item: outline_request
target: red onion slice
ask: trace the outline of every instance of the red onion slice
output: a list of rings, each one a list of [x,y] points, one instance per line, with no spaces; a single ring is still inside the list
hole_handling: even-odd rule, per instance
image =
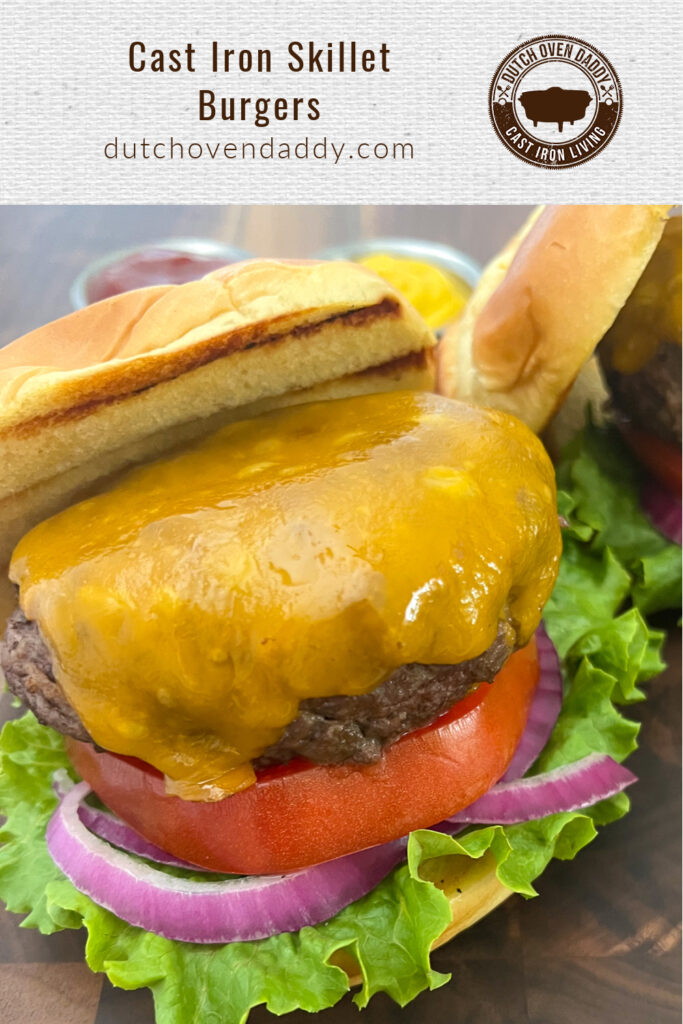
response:
[[[195,881],[169,876],[116,850],[88,830],[79,817],[79,807],[91,788],[83,781],[65,795],[47,826],[47,845],[52,858],[77,889],[130,924],[171,939],[195,943],[219,943],[254,940],[324,922],[374,888],[405,855],[405,840],[399,840],[286,876],[262,876],[215,882]]]
[[[531,777],[499,783],[478,800],[443,823],[442,830],[448,825],[485,824],[514,824],[542,818],[551,814],[579,810],[615,795],[637,780],[634,774],[607,755],[591,754],[574,763]]]
[[[673,495],[654,479],[650,479],[643,491],[641,497],[643,507],[655,528],[671,541],[680,545],[682,541],[682,505],[680,499]]]
[[[206,869],[175,857],[142,837],[117,817],[110,812],[94,808],[83,802],[79,806],[78,813],[80,820],[88,830],[100,838],[122,850],[139,856],[156,863],[204,873]],[[53,773],[53,788],[60,801],[74,788],[75,784],[64,769],[59,769]]]
[[[543,625],[540,625],[535,632],[540,669],[540,679],[531,706],[525,729],[516,751],[501,781],[505,782],[522,777],[535,761],[547,744],[561,709],[563,697],[563,685],[559,657]]]

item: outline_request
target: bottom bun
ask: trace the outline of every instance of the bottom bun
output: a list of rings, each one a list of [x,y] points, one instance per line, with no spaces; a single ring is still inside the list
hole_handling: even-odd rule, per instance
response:
[[[452,921],[433,945],[434,950],[484,917],[512,895],[512,891],[502,884],[496,876],[496,860],[490,852],[477,860],[462,856],[448,856],[429,860],[422,865],[420,871],[421,877],[432,882],[445,893],[451,904]],[[334,954],[330,962],[344,970],[349,975],[350,985],[360,985],[362,981],[359,965],[353,956],[346,951],[341,950]]]

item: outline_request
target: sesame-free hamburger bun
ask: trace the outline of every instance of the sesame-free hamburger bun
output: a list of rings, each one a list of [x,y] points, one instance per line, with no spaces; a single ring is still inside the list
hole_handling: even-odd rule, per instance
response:
[[[189,284],[150,287],[117,295],[34,330],[0,350],[0,455],[4,471],[0,483],[0,563],[5,562],[14,543],[34,524],[80,497],[97,482],[128,465],[144,461],[234,419],[243,419],[279,406],[354,394],[402,388],[432,390],[434,381],[430,352],[435,338],[417,313],[398,292],[369,270],[350,262],[302,262],[254,260],[228,266]]]
[[[575,429],[583,420],[587,400],[598,406],[608,396],[592,354],[625,304],[653,254],[664,229],[669,205],[539,206],[505,248],[489,263],[460,320],[447,332],[438,349],[438,390],[443,394],[514,413],[538,433],[544,429],[570,395],[569,407],[562,413]]]

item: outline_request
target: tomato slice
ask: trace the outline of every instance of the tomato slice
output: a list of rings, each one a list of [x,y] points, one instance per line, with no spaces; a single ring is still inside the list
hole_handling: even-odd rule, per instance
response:
[[[257,773],[256,784],[217,803],[188,802],[165,794],[164,778],[153,768],[137,760],[97,750],[90,744],[67,739],[67,750],[76,769],[108,807],[144,837],[178,857],[217,871],[244,874],[264,874],[289,872],[397,838],[414,829],[431,826],[472,803],[503,776],[522,735],[540,672],[534,640],[510,657],[492,685],[483,684],[432,725],[409,734],[388,748],[379,763],[365,766],[322,766],[301,760]]]
[[[624,428],[623,433],[626,440],[636,455],[651,472],[656,479],[665,486],[668,491],[676,497],[680,499],[682,483],[682,455],[681,448],[654,436],[628,428]]]

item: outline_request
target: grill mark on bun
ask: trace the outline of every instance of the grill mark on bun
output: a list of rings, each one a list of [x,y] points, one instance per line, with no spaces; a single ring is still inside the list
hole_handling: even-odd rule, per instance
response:
[[[429,364],[430,350],[422,349],[377,365],[369,366],[358,372],[347,376],[360,379],[369,376],[388,376],[414,369],[419,370],[424,368]]]
[[[356,327],[381,319],[395,318],[401,316],[401,307],[398,301],[388,296],[376,304],[333,315],[313,323],[297,325],[277,333],[272,330],[273,319],[269,323],[269,332],[259,337],[264,325],[258,324],[215,337],[188,350],[161,354],[151,367],[148,360],[142,371],[133,362],[128,368],[114,367],[109,381],[103,381],[90,400],[65,409],[53,411],[12,426],[0,432],[0,437],[26,438],[34,434],[43,427],[80,419],[98,408],[112,405],[234,353],[268,345],[275,345],[293,337],[311,336],[333,323]],[[115,394],[110,392],[112,385],[118,388]],[[143,374],[151,378],[141,383]],[[370,367],[366,372],[373,372],[376,368]]]

